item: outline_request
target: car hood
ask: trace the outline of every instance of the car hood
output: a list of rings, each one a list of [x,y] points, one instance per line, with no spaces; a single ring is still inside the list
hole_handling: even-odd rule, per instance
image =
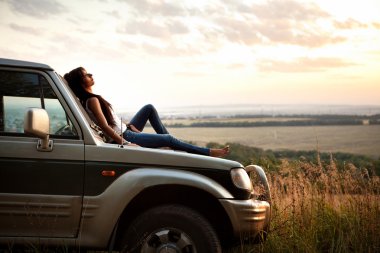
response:
[[[122,148],[115,144],[101,144],[99,145],[86,145],[85,149],[86,161],[98,161],[118,163],[123,163],[134,164],[146,167],[155,167],[159,166],[176,167],[200,168],[230,170],[232,168],[243,167],[241,164],[235,161],[224,159],[192,154],[180,151],[161,149],[153,149],[149,148],[125,146]]]

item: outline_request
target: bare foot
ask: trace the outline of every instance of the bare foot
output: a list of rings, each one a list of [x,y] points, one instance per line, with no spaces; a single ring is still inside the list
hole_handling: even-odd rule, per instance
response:
[[[227,146],[221,149],[215,149],[211,148],[210,151],[210,156],[215,157],[223,157],[230,153],[230,148],[227,144]]]

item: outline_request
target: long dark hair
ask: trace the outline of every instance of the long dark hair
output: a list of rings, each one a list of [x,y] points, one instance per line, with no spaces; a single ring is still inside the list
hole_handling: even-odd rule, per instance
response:
[[[99,95],[92,93],[89,92],[84,89],[82,85],[85,76],[83,73],[84,69],[83,67],[79,67],[77,68],[72,70],[64,75],[64,78],[68,83],[70,87],[79,99],[84,108],[86,108],[86,102],[88,98],[94,97],[98,98],[99,101],[101,106],[101,109],[106,119],[108,124],[115,127],[116,123],[112,115],[112,108],[111,104]]]

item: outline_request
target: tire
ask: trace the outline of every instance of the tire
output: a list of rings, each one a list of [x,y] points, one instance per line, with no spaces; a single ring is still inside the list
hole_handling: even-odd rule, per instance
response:
[[[136,218],[131,224],[127,230],[121,242],[121,252],[135,253],[166,252],[206,253],[220,253],[222,252],[219,240],[214,230],[207,220],[197,212],[189,208],[179,205],[166,205],[156,207],[147,211]]]

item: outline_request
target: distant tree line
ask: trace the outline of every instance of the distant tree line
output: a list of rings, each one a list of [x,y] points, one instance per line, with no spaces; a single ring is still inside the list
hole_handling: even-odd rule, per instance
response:
[[[374,125],[380,125],[380,114],[376,115],[368,116],[346,115],[281,115],[274,117],[267,115],[237,115],[229,118],[249,119],[256,118],[281,118],[282,120],[251,121],[213,121],[193,122],[189,124],[176,123],[174,124],[166,124],[167,127],[175,128],[188,127],[257,127],[280,126],[324,126],[347,125],[361,125],[365,124]],[[295,117],[298,120],[294,120]],[[290,120],[285,120],[288,118]]]
[[[380,114],[368,115],[353,115],[331,114],[280,114],[276,115],[264,114],[256,115],[258,114],[238,114],[236,115],[231,116],[228,118],[302,118],[329,119],[366,119],[371,120],[369,119],[379,120],[380,118]]]

